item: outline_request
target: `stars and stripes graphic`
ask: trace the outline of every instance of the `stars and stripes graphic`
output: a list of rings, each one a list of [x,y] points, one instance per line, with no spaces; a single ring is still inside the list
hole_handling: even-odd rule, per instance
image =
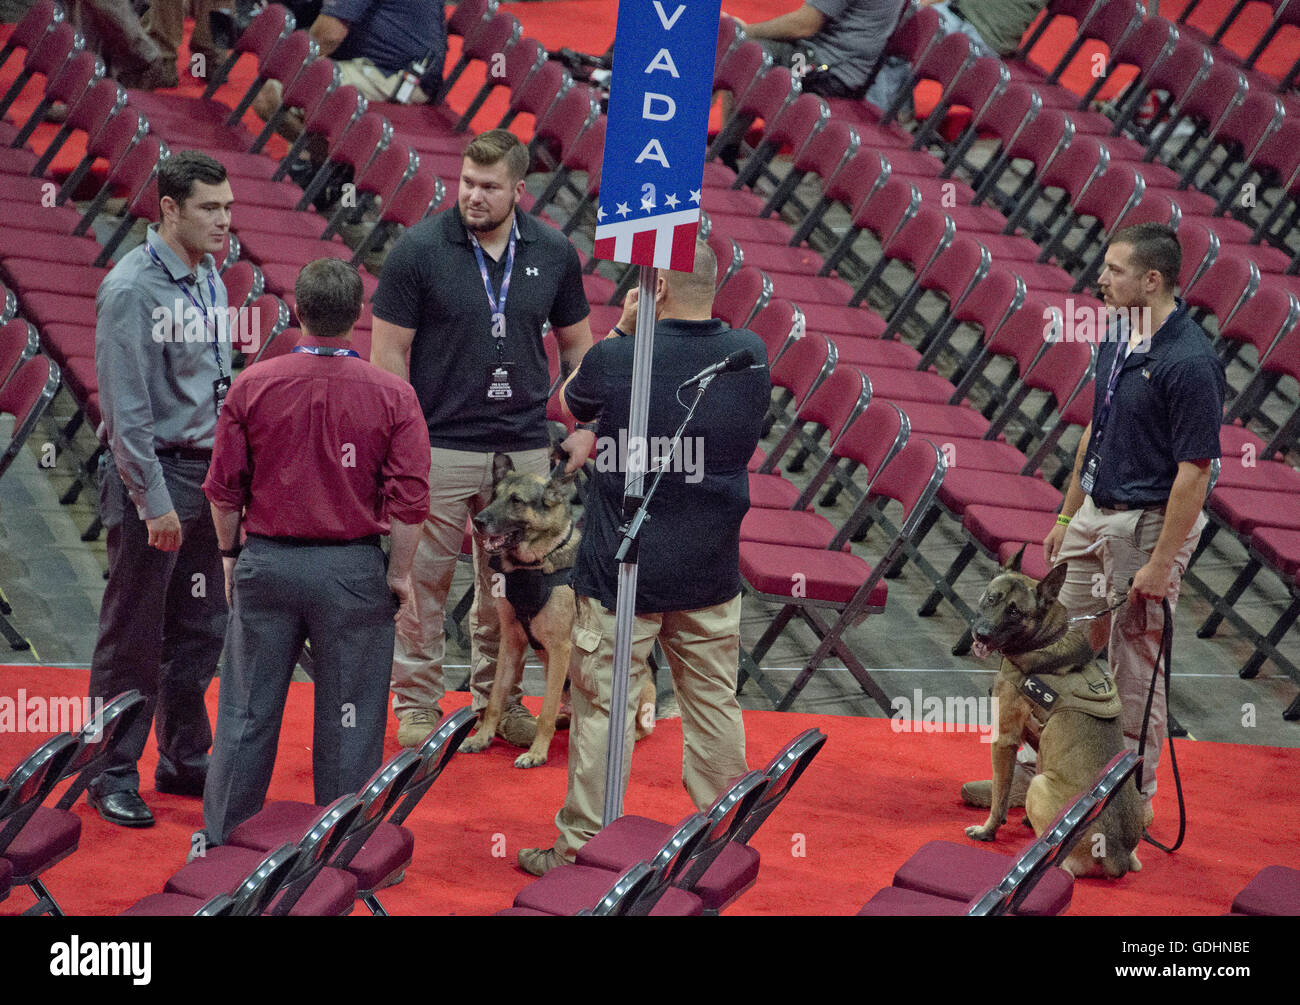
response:
[[[599,209],[594,252],[597,258],[689,272],[693,265],[694,248],[700,219],[700,191],[693,188],[688,201],[694,204],[693,208],[674,210],[682,201],[672,192],[664,200],[669,212],[657,212],[643,209],[644,216],[633,215],[627,203],[616,203],[612,222],[603,206]]]

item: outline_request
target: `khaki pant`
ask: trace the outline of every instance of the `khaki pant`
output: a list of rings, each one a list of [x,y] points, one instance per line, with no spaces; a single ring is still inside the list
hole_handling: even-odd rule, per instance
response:
[[[636,711],[641,690],[649,674],[648,657],[656,637],[667,656],[682,717],[683,741],[683,782],[694,805],[704,811],[746,769],[744,728],[736,695],[741,597],[737,596],[730,601],[701,609],[638,616],[634,622],[628,702],[624,717],[626,755],[622,783],[625,793],[630,773]],[[578,596],[573,653],[569,670],[573,711],[568,756],[569,781],[565,804],[555,818],[560,835],[554,848],[569,861],[601,828],[604,808],[606,764],[610,724],[615,615],[590,597]]]
[[[1149,559],[1164,526],[1163,509],[1112,510],[1096,506],[1088,496],[1067,527],[1058,559],[1069,563],[1066,581],[1058,597],[1071,615],[1091,613],[1105,607],[1111,590],[1124,595],[1132,578]],[[1156,657],[1159,653],[1164,614],[1159,601],[1147,600],[1145,630],[1129,631],[1126,606],[1111,616],[1108,647],[1109,667],[1121,697],[1123,730],[1128,748],[1137,750]],[[1148,804],[1156,789],[1155,774],[1167,735],[1167,712],[1163,679],[1157,681],[1144,754],[1143,795]],[[1207,520],[1201,513],[1176,555],[1167,594],[1171,612],[1176,608],[1182,576]]]
[[[183,39],[184,22],[187,9],[191,7],[195,23],[190,42],[190,53],[214,49],[208,13],[217,8],[216,0],[154,0],[141,20],[144,29],[166,55],[174,59],[177,55]]]
[[[493,454],[433,448],[431,456],[429,515],[425,521],[413,565],[412,578],[418,624],[399,623],[394,652],[391,685],[394,711],[399,715],[414,708],[437,709],[444,694],[445,610],[453,577],[462,548],[467,520],[490,504],[493,490]],[[474,535],[475,598],[470,616],[471,644],[471,688],[474,709],[485,708],[492,686],[500,640],[500,629],[492,597],[491,573],[478,534]],[[518,471],[546,475],[549,470],[549,450],[541,448],[507,453]],[[522,656],[520,666],[511,669],[514,679],[509,701],[519,700]]]
[[[387,75],[367,58],[336,61],[342,85],[352,85],[368,102],[388,102],[401,82],[402,74],[400,70]],[[253,102],[252,108],[264,121],[269,120],[283,99],[283,87],[281,82],[272,79],[265,82]],[[302,112],[295,108],[287,113],[280,125],[280,134],[291,140],[296,139],[302,132],[305,122]],[[406,103],[411,104],[426,104],[430,98],[417,86]]]

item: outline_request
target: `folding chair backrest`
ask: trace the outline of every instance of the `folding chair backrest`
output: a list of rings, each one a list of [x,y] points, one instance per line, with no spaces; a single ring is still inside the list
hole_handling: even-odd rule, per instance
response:
[[[445,186],[441,179],[430,172],[418,173],[404,184],[387,204],[382,207],[380,221],[397,223],[404,227],[413,226],[441,205],[445,197]]]
[[[903,517],[898,536],[877,568],[886,570],[911,536],[933,502],[943,479],[947,466],[944,455],[935,444],[928,440],[910,440],[885,466],[872,481],[870,491],[872,498],[878,500],[889,499],[899,503],[903,511]]]
[[[648,915],[664,892],[676,882],[700,843],[704,839],[708,826],[708,819],[704,814],[696,813],[683,820],[651,861],[653,876],[643,889],[640,897],[627,907],[627,914],[634,916]]]
[[[12,439],[0,457],[0,477],[5,473],[19,452],[57,391],[60,383],[59,367],[47,356],[37,355],[24,362],[0,390],[0,414],[5,413],[15,416]]]
[[[781,802],[826,742],[826,735],[814,727],[798,735],[776,754],[764,770],[768,784],[746,818],[739,825],[733,839],[745,845]]]
[[[881,399],[872,399],[861,417],[844,431],[832,446],[832,452],[837,458],[846,459],[865,467],[869,486],[906,443],[910,434],[910,424],[905,414],[895,403]]]
[[[270,913],[279,916],[287,915],[332,857],[352,828],[353,823],[363,809],[362,801],[357,795],[347,794],[339,797],[324,810],[298,843],[298,854],[293,868],[285,880],[283,894],[271,905]]]
[[[648,862],[643,861],[635,864],[619,877],[593,909],[579,913],[594,916],[623,916],[643,895],[646,887],[655,877],[655,871]]]
[[[789,301],[779,297],[773,299],[751,319],[749,327],[763,340],[767,353],[769,365],[775,361],[794,339],[802,337],[805,324],[801,310]]]
[[[468,707],[459,710],[446,718],[434,732],[416,749],[420,758],[421,768],[411,779],[401,797],[401,802],[391,814],[390,821],[395,824],[401,824],[418,803],[459,749],[461,743],[473,728],[478,714]]]
[[[330,864],[338,868],[346,867],[400,799],[412,778],[422,766],[418,752],[408,749],[400,752],[379,768],[359,794],[363,806],[340,845],[336,855]]]
[[[37,0],[17,24],[0,50],[0,66],[17,47],[28,51],[38,44],[53,25],[64,20],[64,11],[51,0]]]
[[[773,289],[772,281],[760,268],[741,266],[720,288],[714,300],[714,316],[725,321],[734,328],[746,328],[757,314],[770,302]]]
[[[238,331],[232,333],[232,343],[246,355],[246,366],[262,358],[267,347],[283,332],[288,328],[291,318],[288,306],[275,294],[262,293],[236,317]]]
[[[195,912],[196,917],[223,917],[231,915],[235,902],[229,894],[218,894],[206,903]]]
[[[1044,873],[1065,860],[1084,835],[1087,829],[1103,812],[1111,799],[1139,768],[1143,761],[1134,750],[1125,750],[1116,754],[1098,774],[1091,788],[1062,810],[1045,831],[1042,840],[1047,848],[1041,862],[1017,863],[1004,881],[1014,880],[1006,902],[1006,913],[1014,912],[1032,890],[1033,886]]]
[[[773,387],[780,387],[789,391],[799,407],[813,393],[835,368],[837,357],[835,346],[826,336],[818,333],[809,333],[789,348],[771,369],[771,379]]]
[[[1214,315],[1219,328],[1223,327],[1258,290],[1261,280],[1260,268],[1246,255],[1222,250],[1213,263],[1205,269],[1198,279],[1183,291],[1183,297],[1189,307],[1203,309]]]
[[[8,797],[0,806],[0,856],[2,854],[58,781],[64,765],[74,756],[81,741],[77,735],[64,732],[50,738],[24,759],[5,779],[9,789]]]
[[[260,916],[283,887],[299,858],[298,846],[288,843],[269,853],[231,893],[232,904],[228,913],[232,916]]]
[[[75,777],[75,781],[63,794],[56,805],[59,810],[70,810],[87,787],[102,771],[104,765],[111,756],[116,745],[143,711],[147,701],[139,691],[133,689],[115,697],[84,724],[80,734],[81,746],[60,773],[60,780]]]
[[[1220,325],[1219,334],[1226,341],[1248,343],[1256,348],[1257,362],[1264,359],[1274,344],[1300,320],[1300,300],[1289,289],[1270,282],[1267,276],[1254,295],[1233,314],[1229,321]]]
[[[755,770],[747,773],[719,796],[708,812],[709,826],[682,874],[678,885],[689,890],[708,870],[727,845],[733,840],[740,825],[744,823],[770,782],[764,771]]]
[[[477,27],[478,23],[494,15],[498,5],[496,0],[458,0],[451,12],[447,22],[447,30],[449,34],[463,37]]]

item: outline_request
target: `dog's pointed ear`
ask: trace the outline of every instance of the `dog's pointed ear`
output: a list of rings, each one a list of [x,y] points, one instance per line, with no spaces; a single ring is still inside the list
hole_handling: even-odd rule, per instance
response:
[[[1026,545],[1022,544],[1021,548],[1012,556],[1007,561],[1002,567],[1004,571],[1015,572],[1020,572],[1022,560]]]
[[[514,470],[514,465],[512,460],[507,454],[499,453],[495,453],[493,460],[493,476],[494,482],[499,482],[509,473]]]
[[[1040,607],[1045,607],[1057,599],[1060,590],[1065,581],[1068,568],[1068,563],[1060,563],[1053,567],[1046,577],[1037,586],[1037,597]]]

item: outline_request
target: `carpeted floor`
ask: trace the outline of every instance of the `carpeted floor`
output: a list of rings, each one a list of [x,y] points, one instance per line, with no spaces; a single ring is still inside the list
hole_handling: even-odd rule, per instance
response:
[[[966,841],[962,828],[982,821],[985,813],[963,807],[956,795],[961,781],[988,776],[989,747],[975,735],[896,732],[890,720],[750,712],[745,714],[750,766],[761,766],[796,733],[815,725],[829,737],[819,757],[753,841],[763,858],[758,884],[727,912],[732,915],[844,915],[856,912],[911,853],[928,840]],[[1295,779],[1300,776],[1300,750],[1196,742],[1178,746],[1189,816],[1186,844],[1173,857],[1143,845],[1143,871],[1118,881],[1085,880],[1076,884],[1071,915],[1220,915],[1251,876],[1267,864],[1300,862],[1300,808],[1294,798]],[[519,848],[551,843],[566,784],[567,733],[559,733],[547,766],[526,771],[513,768],[514,750],[497,741],[485,754],[457,756],[408,821],[416,837],[416,857],[403,882],[380,897],[392,914],[482,915],[504,908],[530,879],[514,862]],[[162,886],[167,876],[182,865],[202,816],[198,800],[156,794],[151,787],[156,754],[151,743],[141,763],[142,793],[159,820],[152,830],[128,830],[105,823],[82,801],[76,810],[83,820],[81,848],[42,877],[68,914],[111,915]],[[681,736],[679,720],[665,720],[635,751],[626,811],[674,822],[692,811],[680,780]],[[309,683],[291,685],[271,798],[310,799],[311,692]],[[61,669],[0,667],[0,696],[54,697],[85,694],[87,672]],[[1167,759],[1161,768],[1155,833],[1168,844],[1177,832],[1177,807]],[[6,773],[44,738],[26,733],[0,732],[0,771]],[[1013,856],[1031,839],[1016,812],[992,848]],[[0,915],[19,913],[33,902],[24,888],[0,905]],[[395,726],[390,726],[385,752],[396,753]],[[452,694],[447,708],[465,703],[467,695]],[[216,687],[208,696],[215,717]]]

